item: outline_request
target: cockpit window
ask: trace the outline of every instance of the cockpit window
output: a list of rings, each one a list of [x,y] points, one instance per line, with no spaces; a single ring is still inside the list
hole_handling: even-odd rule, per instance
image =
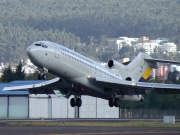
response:
[[[44,45],[40,44],[36,43],[38,44],[35,44],[35,46],[42,46],[44,48],[48,48],[48,46],[43,44]]]
[[[41,46],[41,44],[35,44],[35,46]]]
[[[42,45],[43,48],[47,48],[47,45]]]

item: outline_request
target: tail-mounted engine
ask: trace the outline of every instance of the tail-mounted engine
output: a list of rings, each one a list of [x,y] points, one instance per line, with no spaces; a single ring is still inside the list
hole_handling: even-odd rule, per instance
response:
[[[109,60],[108,63],[108,67],[112,69],[118,69],[119,70],[123,68],[124,67],[126,67],[124,65],[114,60]]]
[[[117,72],[118,74],[119,72],[122,76],[122,71],[125,71],[127,67],[127,66],[119,62],[112,59],[113,60],[109,60],[107,64],[109,68]],[[124,74],[124,78],[123,76],[124,80],[128,81],[132,81],[133,80],[131,76],[130,78],[130,75],[126,74]]]

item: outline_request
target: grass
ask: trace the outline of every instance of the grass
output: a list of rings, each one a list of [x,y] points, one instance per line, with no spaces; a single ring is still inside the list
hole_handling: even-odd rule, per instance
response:
[[[100,126],[117,127],[180,127],[180,122],[178,122],[174,124],[165,124],[162,122],[139,122],[141,121],[135,122],[137,121],[129,122],[45,122],[41,121],[43,122],[10,122],[6,123],[6,126]]]

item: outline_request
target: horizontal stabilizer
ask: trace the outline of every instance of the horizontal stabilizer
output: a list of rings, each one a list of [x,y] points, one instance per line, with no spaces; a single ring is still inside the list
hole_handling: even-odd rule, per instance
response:
[[[180,62],[176,61],[167,60],[157,59],[143,59],[149,62],[153,62],[152,63],[156,62],[167,63],[176,64],[180,64]]]

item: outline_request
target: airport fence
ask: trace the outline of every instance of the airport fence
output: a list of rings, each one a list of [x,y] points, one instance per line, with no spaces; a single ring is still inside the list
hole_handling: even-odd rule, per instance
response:
[[[145,118],[149,119],[158,118],[156,119],[160,118],[163,118],[163,116],[175,116],[175,118],[180,118],[180,110],[166,110],[150,109],[120,109],[119,112],[120,113],[119,116],[121,118]]]

